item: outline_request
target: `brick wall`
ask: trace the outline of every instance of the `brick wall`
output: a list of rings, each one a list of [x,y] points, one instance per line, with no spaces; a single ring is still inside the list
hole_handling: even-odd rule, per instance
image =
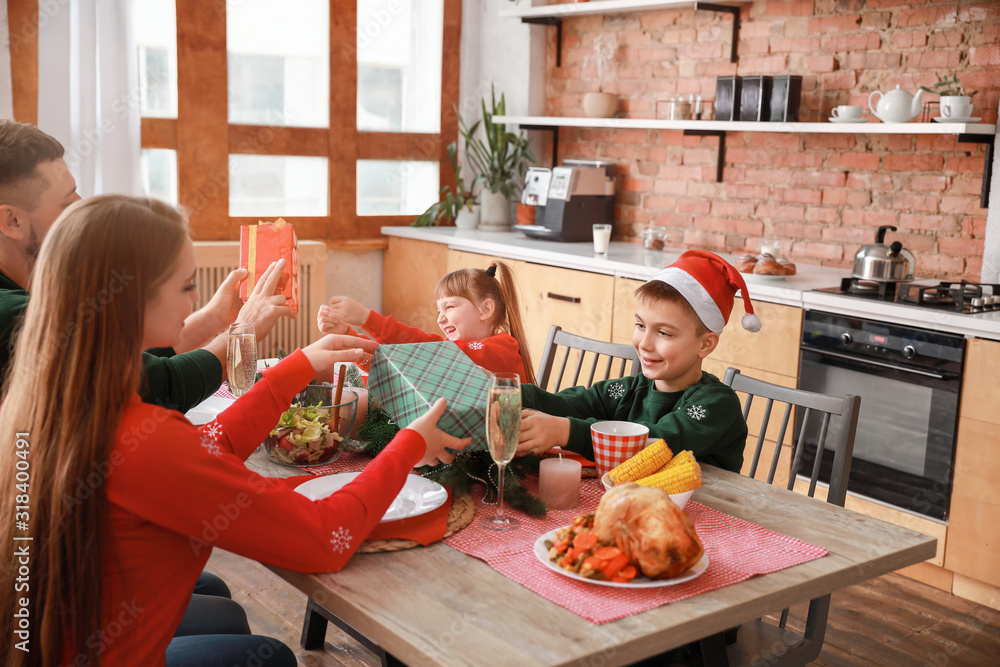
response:
[[[985,151],[980,144],[958,143],[955,136],[781,134],[728,132],[723,182],[715,183],[716,138],[684,137],[680,131],[610,130],[560,128],[559,158],[613,159],[619,166],[616,238],[635,240],[644,224],[660,225],[670,230],[669,246],[731,252],[758,251],[761,237],[776,237],[790,244],[793,261],[849,267],[859,246],[873,242],[877,225],[892,224],[900,230],[891,236],[915,254],[918,275],[978,280],[981,268],[987,211],[979,206]],[[725,15],[688,9],[574,18],[563,23],[563,66],[556,69],[554,30],[550,30],[547,58],[546,115],[582,116],[582,94],[597,91],[596,70],[585,63],[597,35],[617,33],[619,46],[611,67],[604,74],[603,90],[620,95],[619,117],[657,118],[656,101],[700,93],[705,100],[713,99],[717,76],[794,74],[803,76],[800,121],[825,122],[833,105],[848,104],[867,106],[868,93],[900,86],[911,93],[954,71],[974,96],[975,115],[996,124],[1000,90],[1000,2],[873,0],[759,0],[742,8],[737,63],[729,63],[731,19]],[[938,96],[924,94],[925,104]]]

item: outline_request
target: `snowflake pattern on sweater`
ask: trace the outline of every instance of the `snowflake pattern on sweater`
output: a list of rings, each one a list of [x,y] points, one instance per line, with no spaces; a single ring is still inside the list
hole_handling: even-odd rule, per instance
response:
[[[215,419],[202,430],[200,444],[208,453],[214,456],[222,456],[223,451],[218,442],[218,440],[223,431],[221,427]]]
[[[349,550],[351,543],[351,535],[350,531],[342,527],[332,532],[331,543],[333,551],[337,553],[342,553]]]
[[[481,350],[485,347],[483,343],[479,341],[475,341],[468,343],[468,348],[471,350]]]
[[[707,410],[703,406],[699,405],[695,405],[688,407],[687,412],[688,416],[694,419],[699,421],[703,419],[707,416]]]
[[[608,394],[611,398],[615,399],[619,399],[623,396],[625,392],[625,388],[623,384],[619,383],[613,383],[608,386]]]

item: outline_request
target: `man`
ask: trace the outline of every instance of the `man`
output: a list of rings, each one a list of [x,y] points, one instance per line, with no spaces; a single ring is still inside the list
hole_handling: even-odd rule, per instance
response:
[[[63,158],[64,148],[57,140],[31,125],[5,120],[0,123],[0,374],[5,374],[12,352],[12,335],[28,302],[31,271],[45,235],[63,210],[81,197],[76,191],[76,182]],[[262,280],[244,305],[239,298],[239,285],[246,277],[246,269],[238,269],[230,274],[207,305],[185,320],[183,343],[176,349],[147,351],[144,355],[144,378],[140,391],[145,401],[184,412],[199,403],[217,390],[223,380],[227,340],[224,330],[235,320],[253,323],[259,340],[264,340],[279,316],[293,316],[282,295],[273,295],[281,272],[279,265],[266,280]],[[107,295],[98,294],[89,302],[80,305],[81,313],[101,307],[101,301],[127,285],[128,276],[110,276]]]

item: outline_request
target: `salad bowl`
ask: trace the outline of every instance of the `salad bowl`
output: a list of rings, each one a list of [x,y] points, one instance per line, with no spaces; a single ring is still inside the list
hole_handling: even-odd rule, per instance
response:
[[[351,434],[357,416],[358,394],[353,390],[344,388],[339,403],[335,403],[335,387],[324,385],[310,385],[299,393],[265,440],[263,446],[271,460],[280,464],[303,467],[326,464],[336,460],[339,456],[340,443]]]

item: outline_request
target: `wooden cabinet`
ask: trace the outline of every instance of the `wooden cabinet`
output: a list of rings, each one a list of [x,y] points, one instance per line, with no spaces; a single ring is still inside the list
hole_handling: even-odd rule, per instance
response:
[[[1000,366],[1000,342],[970,338],[967,347],[959,425],[956,447],[951,505],[944,565],[950,570],[994,586],[1000,586],[1000,505],[1000,429],[1000,414],[995,403],[997,370]]]
[[[612,276],[529,263],[520,261],[513,267],[521,289],[523,323],[529,347],[532,365],[537,369],[550,326],[555,324],[570,332],[598,340],[609,340],[611,336],[614,281]]]
[[[445,244],[394,237],[389,237],[389,246],[385,254],[383,266],[383,314],[392,316],[402,323],[433,333],[437,331],[435,288],[437,281],[447,273],[448,248]]]

